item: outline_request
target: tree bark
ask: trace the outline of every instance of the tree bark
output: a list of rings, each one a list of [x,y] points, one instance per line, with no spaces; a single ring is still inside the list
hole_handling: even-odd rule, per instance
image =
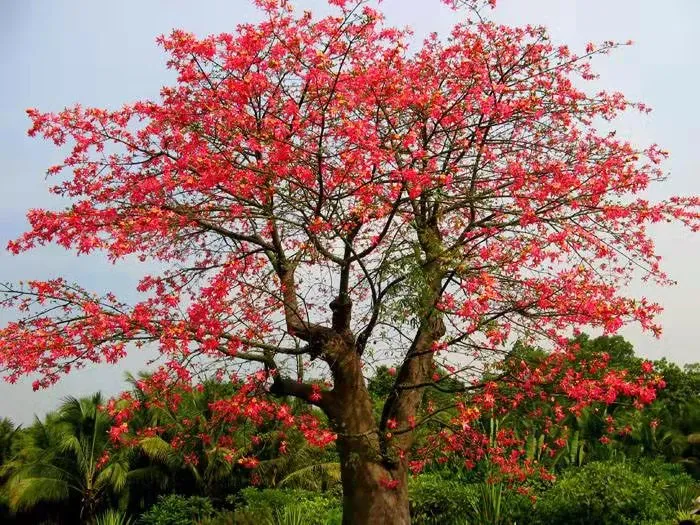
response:
[[[325,394],[322,404],[338,436],[337,445],[341,466],[341,477],[343,489],[343,525],[349,525],[406,525],[410,524],[406,465],[396,457],[390,456],[381,444],[381,438],[373,410],[372,402],[363,377],[361,358],[356,350],[354,337],[348,331],[331,336],[324,341],[322,355],[329,365],[334,376],[334,388]]]
[[[370,525],[375,524],[406,525],[410,522],[406,464],[389,452],[386,446],[382,446],[382,440],[373,415],[371,400],[361,375],[357,374],[357,382],[351,385],[345,384],[339,389],[337,384],[334,393],[336,401],[334,407],[337,411],[332,419],[338,433],[337,445],[341,466],[341,476],[343,491],[343,525]],[[347,367],[346,372],[353,369],[352,365]]]
[[[363,458],[358,455],[354,457],[351,451],[350,454],[341,454],[341,469],[343,492],[343,525],[410,525],[410,518],[406,468],[402,465],[392,468],[388,468],[379,461]],[[391,480],[397,482],[395,487],[391,488],[384,483]],[[343,448],[343,444],[339,444],[339,448]]]
[[[441,242],[439,230],[428,226],[420,239],[428,261],[424,267],[425,289],[420,300],[422,304],[421,323],[413,343],[401,366],[393,389],[385,403],[378,427],[372,408],[372,403],[363,378],[360,354],[351,347],[351,338],[346,336],[344,350],[336,353],[336,360],[328,361],[334,376],[335,386],[333,392],[335,413],[329,415],[338,429],[338,449],[340,457],[343,492],[343,525],[410,525],[407,467],[405,461],[399,457],[398,450],[409,450],[414,438],[413,431],[405,431],[389,439],[390,419],[403,430],[415,416],[423,398],[424,388],[420,386],[430,378],[433,371],[433,356],[432,345],[446,333],[441,314],[434,308],[441,294],[443,274],[440,269]],[[340,323],[334,318],[334,328],[339,331],[348,330],[348,323]],[[335,315],[341,309],[338,301],[332,308]],[[349,318],[349,307],[343,320]]]

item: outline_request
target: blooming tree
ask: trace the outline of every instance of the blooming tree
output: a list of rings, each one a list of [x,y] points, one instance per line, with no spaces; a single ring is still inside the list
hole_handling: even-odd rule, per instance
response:
[[[15,254],[52,241],[81,254],[99,251],[115,262],[134,254],[168,268],[139,282],[143,300],[128,305],[113,294],[100,297],[62,279],[5,286],[5,305],[27,313],[0,331],[0,360],[13,381],[24,375],[37,375],[36,388],[48,386],[73,368],[92,362],[118,362],[131,348],[153,344],[168,362],[156,375],[159,390],[189,382],[195,356],[218,366],[222,377],[233,370],[248,377],[233,401],[215,406],[233,423],[240,418],[276,418],[302,426],[310,439],[326,443],[330,435],[307,414],[299,421],[264,396],[298,397],[326,413],[341,457],[345,523],[409,523],[406,479],[415,430],[424,420],[418,413],[426,389],[442,389],[445,377],[461,379],[455,393],[456,418],[431,443],[472,460],[487,457],[507,469],[519,461],[522,473],[534,469],[517,451],[521,443],[513,435],[484,436],[473,423],[486,411],[501,413],[533,397],[552,396],[552,421],[591,402],[611,402],[624,395],[639,403],[651,401],[660,383],[649,366],[638,376],[607,370],[605,356],[580,364],[568,338],[582,327],[598,327],[611,334],[630,321],[656,332],[657,305],[620,292],[634,275],[667,285],[646,229],[650,223],[676,220],[698,229],[698,197],[650,203],[639,195],[663,175],[660,164],[667,154],[654,145],[642,149],[596,127],[627,110],[648,110],[618,93],[590,93],[581,87],[594,76],[588,59],[616,48],[617,43],[590,44],[581,55],[552,44],[542,27],[511,28],[490,22],[473,2],[445,40],[431,34],[416,52],[408,50],[409,31],[385,26],[381,14],[362,0],[329,0],[337,14],[320,19],[294,11],[286,0],[254,0],[267,15],[263,23],[239,25],[233,33],[200,38],[178,30],[159,40],[178,79],[157,100],[132,103],[115,111],[77,106],[52,114],[30,109],[31,133],[72,148],[63,163],[48,170],[57,181],[52,191],[73,201],[65,210],[30,210],[30,230],[8,246]],[[364,376],[376,360],[396,363],[395,382],[377,422]],[[541,361],[501,364],[513,340],[549,345],[550,357]]]

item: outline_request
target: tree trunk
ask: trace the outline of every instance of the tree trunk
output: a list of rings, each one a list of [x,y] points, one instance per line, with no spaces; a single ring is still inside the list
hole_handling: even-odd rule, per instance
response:
[[[371,397],[367,389],[363,374],[363,366],[360,353],[357,349],[355,337],[349,328],[351,302],[342,296],[330,304],[333,315],[333,329],[315,328],[309,343],[328,365],[334,378],[333,390],[324,393],[317,403],[327,415],[337,435],[336,443],[341,465],[341,477],[343,489],[343,525],[410,525],[406,464],[399,456],[398,450],[386,442],[390,437],[377,426]]]
[[[406,466],[395,455],[395,451],[389,451],[380,444],[380,434],[374,414],[371,399],[363,377],[361,359],[355,348],[354,337],[347,330],[332,334],[324,340],[322,354],[328,363],[334,376],[334,387],[332,391],[325,393],[321,404],[337,433],[337,445],[341,466],[341,477],[343,489],[343,525],[408,525],[410,521],[408,499]]]
[[[354,452],[344,453],[342,444],[338,444],[341,451],[341,471],[343,491],[343,525],[410,525],[409,505],[406,468],[402,465],[395,468],[387,468],[378,461],[365,458]]]
[[[377,427],[372,407],[372,403],[363,378],[361,361],[351,342],[346,340],[344,344],[337,344],[334,351],[336,357],[331,366],[334,372],[335,384],[333,391],[329,396],[327,410],[338,436],[336,443],[340,459],[343,491],[343,525],[406,525],[410,524],[406,465],[396,456],[396,452],[381,445],[380,431]]]

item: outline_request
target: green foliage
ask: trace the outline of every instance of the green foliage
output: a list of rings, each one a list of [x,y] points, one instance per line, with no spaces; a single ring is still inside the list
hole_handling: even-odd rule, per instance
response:
[[[664,496],[669,507],[674,510],[682,513],[691,511],[695,506],[695,501],[700,495],[700,485],[689,475],[685,471],[682,465],[665,462],[659,458],[653,459],[642,458],[630,463],[630,467],[637,472],[653,479],[656,487]]]
[[[586,441],[581,438],[580,431],[576,430],[573,434],[567,441],[565,448],[562,451],[561,457],[565,465],[570,466],[575,466],[579,467],[582,466],[586,457]]]
[[[271,508],[279,508],[291,505],[300,501],[317,498],[318,494],[314,492],[300,489],[267,489],[263,490],[253,487],[247,487],[229,499],[237,509],[243,507],[250,510],[261,510]]]
[[[639,372],[643,360],[635,356],[633,345],[621,336],[601,336],[591,339],[587,334],[582,334],[573,339],[572,343],[578,343],[580,347],[576,357],[580,360],[588,360],[593,357],[605,353],[610,357],[608,365],[610,368],[627,370],[633,373]]]
[[[213,424],[210,402],[232,395],[236,388],[235,384],[204,380],[200,389],[182,393],[183,399],[175,411],[168,403],[148,403],[150,394],[140,390],[138,378],[127,376],[133,386],[132,393],[136,399],[142,402],[131,423],[132,428],[159,427],[166,429],[162,436],[150,436],[138,440],[137,452],[143,457],[145,466],[158,467],[163,475],[155,480],[142,479],[142,487],[147,490],[157,488],[185,494],[194,493],[216,498],[245,486],[248,473],[242,474],[241,469],[237,468],[235,459],[246,454],[246,450],[237,451],[216,445],[221,435],[229,435],[229,429],[223,424]],[[175,436],[189,437],[204,434],[211,436],[211,441],[187,439],[187,453],[193,454],[197,461],[185,461],[183,450],[172,447],[170,443]],[[250,428],[242,425],[240,432],[250,432]],[[149,477],[152,473],[145,473],[144,479]],[[141,379],[148,374],[140,374]]]
[[[654,364],[666,382],[666,387],[659,392],[657,401],[642,410],[618,409],[614,415],[620,426],[626,426],[631,430],[628,434],[618,437],[613,445],[628,457],[662,457],[668,462],[680,463],[699,480],[700,478],[700,444],[694,437],[700,430],[700,370],[697,365],[686,365],[683,369],[662,359]]]
[[[109,510],[96,518],[95,525],[130,525],[133,523],[132,519],[128,517],[125,513],[113,510]]]
[[[276,453],[270,457],[263,459],[255,472],[260,480],[259,486],[267,488],[278,488],[301,489],[316,491],[324,491],[331,490],[340,483],[340,463],[335,448],[320,449],[310,446],[304,437],[298,432],[291,429],[286,432],[287,454]]]
[[[691,400],[697,400],[700,395],[700,363],[687,364],[682,367],[670,362],[664,358],[654,363],[655,368],[665,379],[667,386],[659,394],[658,399],[672,405],[679,406]]]
[[[277,428],[273,426],[259,433],[263,443],[251,452],[261,460],[255,473],[261,488],[248,488],[250,472],[223,457],[228,450],[216,446],[218,436],[232,429],[213,425],[213,443],[193,442],[197,462],[185,462],[183,450],[170,446],[169,438],[186,431],[183,419],[210,425],[211,401],[230,394],[234,386],[206,381],[202,391],[193,391],[178,411],[144,402],[131,423],[132,430],[163,425],[168,435],[141,438],[135,447],[114,450],[106,435],[112,420],[96,408],[104,402],[99,395],[83,399],[68,398],[56,412],[24,429],[18,429],[8,420],[0,420],[0,482],[5,482],[0,495],[0,522],[9,522],[4,513],[10,504],[22,522],[93,522],[99,525],[124,525],[130,522],[119,512],[99,513],[112,507],[135,515],[152,505],[138,523],[148,524],[255,525],[332,525],[341,523],[340,464],[336,451],[311,448],[297,431],[285,431],[288,453],[279,454]],[[512,487],[484,484],[490,473],[488,461],[479,462],[474,469],[466,469],[461,462],[428,465],[423,474],[409,481],[411,515],[414,524],[582,524],[635,523],[674,525],[681,519],[691,519],[700,476],[700,365],[680,367],[662,360],[654,365],[668,384],[654,403],[640,411],[623,403],[588,407],[577,414],[569,414],[553,432],[560,431],[567,444],[552,457],[542,453],[545,440],[542,425],[531,415],[549,407],[537,398],[499,418],[483,418],[484,430],[513,429],[524,441],[526,458],[560,474],[557,483],[532,480],[526,483],[539,496],[535,511],[528,497],[519,495]],[[612,368],[635,368],[641,364],[628,342],[616,337],[590,339],[581,335],[582,356],[608,352]],[[379,417],[383,400],[392,389],[396,376],[387,367],[379,367],[368,385],[375,403],[375,417]],[[428,389],[417,418],[425,416],[425,404],[448,405],[461,385],[438,367],[445,392]],[[416,431],[417,444],[453,416],[446,411]],[[511,357],[535,362],[545,355],[543,351],[516,344]],[[209,499],[180,496],[157,497],[164,493],[208,495],[212,501],[228,501],[234,510],[215,511]],[[624,434],[608,434],[606,418],[610,415]],[[613,440],[608,446],[599,441],[604,434]]]
[[[112,421],[99,407],[105,402],[99,393],[87,398],[67,398],[56,413],[49,414],[44,421],[36,420],[34,424],[19,435],[15,444],[16,452],[11,460],[3,466],[3,472],[8,478],[4,488],[10,509],[16,511],[31,509],[43,503],[62,502],[72,502],[77,508],[81,519],[87,521],[92,519],[99,508],[118,500],[126,491],[130,468],[128,450],[114,451],[107,435]]]
[[[4,464],[4,462],[10,459],[11,455],[12,446],[18,435],[19,427],[16,427],[12,421],[7,418],[2,418],[0,421],[0,465]]]
[[[479,485],[479,491],[477,499],[471,503],[474,521],[484,525],[501,525],[506,523],[506,511],[504,507],[504,493],[502,484],[484,483]]]
[[[664,491],[667,502],[671,508],[675,509],[682,512],[687,511],[693,508],[695,500],[700,496],[700,489],[696,485],[688,483],[669,487]]]
[[[204,519],[211,518],[214,514],[214,508],[211,502],[208,498],[195,496],[187,497],[175,494],[160,497],[158,501],[149,511],[142,515],[139,521],[140,525],[190,525],[196,522]]]
[[[227,510],[218,512],[211,517],[207,518],[201,520],[198,525],[240,525],[241,521],[236,519],[236,512]],[[254,525],[260,525],[258,522]]]
[[[340,525],[342,518],[342,509],[340,500],[323,497],[314,498],[316,499],[303,501],[296,505],[291,506],[286,508],[295,509],[305,520],[302,525]]]
[[[638,458],[627,462],[627,463],[634,471],[656,480],[661,486],[665,487],[689,484],[695,483],[693,478],[686,473],[682,465],[666,462],[661,458]]]
[[[528,523],[517,519],[522,516],[528,519],[532,506],[530,500],[513,489],[504,485],[483,482],[475,483],[466,483],[457,479],[447,479],[436,473],[422,474],[410,480],[409,493],[412,522],[416,525],[462,525],[466,523],[484,525],[503,525],[517,522]]]
[[[437,388],[426,388],[422,402],[415,419],[420,420],[428,415],[427,408],[429,404],[439,407],[445,407],[453,403],[455,393],[463,389],[464,385],[445,369],[438,365],[435,370]],[[387,366],[381,365],[376,368],[375,373],[368,381],[368,390],[373,400],[375,420],[380,421],[384,401],[392,390],[397,379],[396,372],[392,373]],[[421,443],[427,435],[433,434],[437,431],[453,417],[455,411],[445,411],[437,413],[427,424],[419,426],[416,432],[416,442]]]
[[[276,509],[273,513],[273,517],[265,522],[265,525],[308,525],[305,521],[304,515],[298,506],[289,506],[282,509]]]
[[[700,524],[700,516],[691,512],[687,511],[677,511],[675,515],[675,520],[667,525],[691,525]],[[657,525],[666,525],[666,523],[662,524]]]
[[[330,462],[309,465],[301,468],[290,473],[281,480],[278,485],[281,488],[301,488],[316,491],[324,490],[328,487],[339,484],[341,475],[340,466],[340,462]]]
[[[534,522],[545,525],[575,525],[579,524],[614,525],[629,525],[662,520],[670,517],[673,513],[659,488],[656,480],[633,469],[631,465],[619,462],[592,462],[581,468],[567,471],[556,484],[539,499],[535,507]]]
[[[470,513],[472,506],[478,499],[478,486],[474,484],[466,484],[453,480],[447,480],[436,474],[423,474],[409,481],[409,492],[411,516],[414,524],[447,523],[459,520],[466,520]]]
[[[382,400],[388,396],[392,389],[396,378],[389,371],[389,367],[382,365],[377,367],[374,375],[369,379],[367,387],[369,392],[375,400],[379,401]]]
[[[265,525],[341,525],[342,519],[342,509],[339,507],[329,509],[319,505],[319,499],[315,500],[311,500],[288,506],[274,511],[272,517],[262,522]]]
[[[285,525],[295,521],[278,521],[284,519],[293,520],[299,515],[303,516],[304,521],[300,522],[304,525],[326,525],[339,522],[342,515],[340,500],[326,493],[322,494],[317,492],[298,489],[267,489],[245,488],[232,500],[236,506],[236,515],[237,523],[256,525],[264,524]]]
[[[525,445],[525,450],[526,458],[531,461],[541,461],[544,441],[545,435],[540,433],[538,437],[536,434],[530,434],[526,440]]]

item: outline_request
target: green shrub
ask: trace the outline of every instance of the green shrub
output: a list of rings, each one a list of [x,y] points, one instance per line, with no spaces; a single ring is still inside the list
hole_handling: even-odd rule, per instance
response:
[[[675,520],[669,525],[693,525],[700,524],[700,517],[687,511],[677,511],[675,516]],[[667,525],[665,524],[653,524],[656,525]]]
[[[436,474],[423,474],[409,480],[409,493],[412,522],[417,525],[437,523],[447,523],[466,520],[478,498],[478,485],[461,483],[453,480],[447,480]]]
[[[115,510],[108,510],[108,511],[97,517],[95,521],[95,525],[131,525],[132,521],[126,514]]]
[[[504,490],[503,484],[481,483],[478,488],[479,490],[477,500],[472,503],[472,517],[473,521],[482,525],[505,525],[508,519],[507,497],[508,493],[507,489]]]
[[[200,525],[236,525],[239,523],[236,519],[236,515],[234,511],[225,510],[218,512],[211,517],[201,520]],[[258,522],[256,525],[260,525]]]
[[[535,507],[533,522],[549,525],[636,525],[647,522],[657,522],[672,517],[674,513],[664,498],[664,488],[659,486],[658,480],[634,469],[631,464],[616,462],[593,462],[581,468],[573,469],[565,472],[553,487],[541,495]]]
[[[445,525],[471,523],[482,525],[495,525],[509,523],[527,523],[531,515],[532,505],[529,499],[516,491],[499,484],[493,485],[482,483],[465,483],[452,478],[446,479],[440,475],[431,473],[418,476],[409,481],[409,493],[412,522],[417,525],[431,525],[436,524]]]
[[[342,521],[342,507],[339,500],[334,500],[321,497],[311,500],[303,501],[295,505],[287,508],[295,508],[301,515],[305,517],[304,525],[333,525],[337,523],[339,525]]]
[[[700,494],[700,485],[685,470],[681,464],[666,462],[660,459],[639,458],[629,464],[634,471],[654,479],[657,490],[662,492],[669,507],[681,515],[688,512],[694,508],[696,499]]]
[[[212,517],[214,513],[214,509],[211,501],[207,498],[193,496],[189,497],[174,495],[161,496],[156,504],[140,517],[139,524],[146,525],[191,525],[196,522],[202,520]]]
[[[682,484],[671,486],[666,488],[664,492],[668,505],[673,509],[681,512],[693,510],[696,500],[700,495],[700,491],[697,485],[693,484]]]
[[[236,507],[236,523],[243,525],[259,525],[295,523],[298,515],[303,516],[303,525],[328,525],[341,522],[342,512],[340,500],[330,494],[296,489],[269,489],[261,490],[254,488],[246,488],[238,493],[233,501]]]
[[[273,518],[265,522],[264,525],[307,525],[307,520],[304,514],[298,506],[289,506],[282,509],[277,509],[273,514]]]
[[[660,459],[640,458],[630,462],[630,467],[635,471],[655,479],[660,483],[667,487],[683,485],[690,485],[697,482],[686,471],[682,464],[674,463],[670,463]]]
[[[237,493],[231,500],[236,509],[243,507],[249,510],[261,510],[286,507],[302,501],[314,499],[319,497],[319,493],[300,489],[260,489],[253,487],[248,487]]]

